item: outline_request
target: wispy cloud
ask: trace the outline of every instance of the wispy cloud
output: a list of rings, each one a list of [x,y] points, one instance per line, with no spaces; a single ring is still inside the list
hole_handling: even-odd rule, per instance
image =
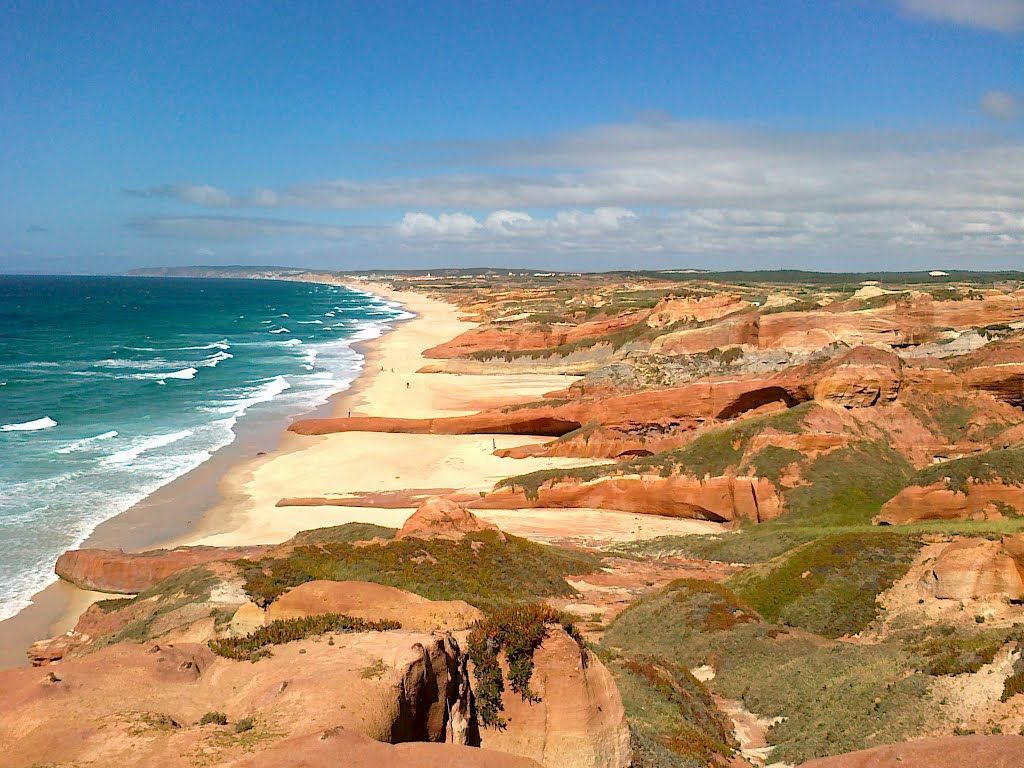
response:
[[[1024,0],[901,0],[902,7],[910,13],[936,20],[1003,32],[1014,32],[1024,27]]]
[[[287,220],[236,216],[150,216],[131,220],[128,224],[129,228],[145,235],[188,239],[247,240],[271,237],[284,237],[337,240],[346,238],[345,227],[319,225]]]
[[[507,254],[617,253],[621,254],[814,253],[897,255],[917,253],[1024,255],[1024,141],[987,134],[783,133],[724,125],[659,120],[597,127],[569,134],[523,141],[468,144],[451,157],[451,173],[364,181],[331,180],[235,194],[206,184],[161,186],[135,193],[155,199],[169,197],[205,208],[312,210],[365,210],[392,222],[370,226],[326,225],[242,215],[153,217],[136,221],[135,228],[148,234],[197,238],[245,239],[271,236],[334,242],[360,240],[385,248],[442,253]]]
[[[230,194],[213,186],[201,184],[166,184],[143,189],[125,188],[124,193],[130,196],[152,199],[172,199],[207,207],[225,207],[233,205],[235,202]]]
[[[1017,117],[1021,109],[1019,100],[1014,94],[1000,90],[989,90],[982,95],[979,105],[982,111],[991,118],[1002,121],[1011,121]]]

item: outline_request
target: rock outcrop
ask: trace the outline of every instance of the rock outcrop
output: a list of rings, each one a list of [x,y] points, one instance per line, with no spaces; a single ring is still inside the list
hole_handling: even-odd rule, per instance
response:
[[[535,493],[509,487],[499,489],[467,505],[475,509],[564,508],[594,508],[655,515],[724,522],[742,519],[757,522],[773,519],[781,513],[782,506],[777,490],[771,481],[762,478],[727,475],[707,478],[698,478],[682,475],[622,475],[611,476],[588,482],[582,482],[570,478],[550,481],[539,486]]]
[[[713,295],[698,297],[669,297],[658,302],[647,319],[647,325],[652,328],[662,328],[678,322],[691,322],[702,323],[718,319],[743,310],[750,309],[752,305],[737,294],[727,293],[718,293]]]
[[[506,729],[486,728],[481,731],[481,747],[531,758],[549,768],[627,768],[631,762],[629,729],[620,695],[611,674],[593,654],[586,652],[585,661],[578,644],[561,629],[549,629],[549,633],[534,655],[534,671],[529,683],[530,689],[539,696],[539,701],[527,702],[507,688],[502,697]]]
[[[451,712],[457,704],[462,677],[461,654],[452,639],[438,635],[397,631],[332,635],[273,646],[273,655],[254,664],[216,656],[206,645],[120,643],[52,667],[0,671],[0,753],[9,768],[51,763],[183,767],[192,765],[196,753],[203,754],[205,764],[222,764],[245,753],[241,739],[221,738],[216,726],[196,725],[206,712],[224,712],[230,724],[252,717],[252,736],[266,749],[278,741],[339,726],[384,742],[447,741]]]
[[[944,548],[932,566],[923,576],[926,586],[938,599],[971,600],[993,597],[1015,601],[1024,600],[1024,577],[1021,567],[1024,561],[1012,554],[1023,548],[1024,540],[1010,538],[1009,543],[984,539],[963,539],[952,543]]]
[[[198,565],[248,558],[259,558],[271,548],[262,546],[246,547],[183,547],[167,550],[154,550],[138,553],[127,553],[117,550],[87,549],[71,550],[61,555],[56,562],[55,571],[59,577],[83,589],[119,594],[137,594],[176,573]]]
[[[586,340],[598,339],[620,330],[637,324],[645,320],[649,312],[639,311],[590,321],[578,324],[550,324],[526,322],[507,325],[494,324],[467,331],[449,342],[430,348],[423,353],[424,357],[438,359],[454,358],[482,352],[493,352],[497,355],[509,351],[545,350]]]
[[[463,539],[467,534],[481,532],[493,532],[504,538],[496,524],[484,521],[475,516],[464,507],[448,499],[442,498],[432,498],[423,503],[405,522],[396,536],[397,540],[408,538],[429,539],[443,539],[455,541]]]
[[[971,766],[990,768],[1018,768],[1024,764],[1024,737],[1015,735],[969,735],[965,736],[944,736],[927,738],[814,760],[801,764],[800,768],[900,768],[964,768]]]
[[[979,520],[1002,519],[1006,513],[1024,514],[1024,486],[993,482],[980,483],[968,482],[963,491],[949,488],[946,482],[940,481],[926,486],[914,485],[905,488],[882,506],[880,513],[873,518],[874,524],[897,525],[926,520]]]

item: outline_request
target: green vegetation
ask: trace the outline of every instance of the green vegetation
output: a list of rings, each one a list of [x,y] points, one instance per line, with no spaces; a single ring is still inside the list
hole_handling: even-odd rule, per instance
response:
[[[770,729],[767,736],[776,747],[770,759],[795,763],[816,757],[899,741],[920,731],[937,708],[926,696],[929,677],[915,671],[913,660],[900,646],[887,644],[868,646],[835,641],[761,622],[742,599],[723,586],[683,579],[632,605],[609,626],[602,642],[609,652],[632,656],[650,655],[687,669],[710,663],[716,670],[714,688],[725,697],[741,700],[749,710],[762,716],[787,718]],[[706,618],[727,613],[737,619],[730,627]]]
[[[582,467],[544,470],[503,479],[497,486],[523,490],[528,499],[536,500],[540,487],[548,482],[562,480],[591,481],[603,477],[625,474],[659,474],[666,477],[679,472],[699,477],[721,475],[731,468],[738,468],[742,463],[747,446],[754,437],[767,429],[794,434],[798,433],[809,410],[817,406],[807,403],[780,412],[742,420],[704,434],[681,448],[616,464],[591,465]]]
[[[1001,701],[1006,701],[1017,694],[1024,693],[1024,654],[1013,663],[1012,673],[1004,682],[1004,687],[1001,696]],[[1024,735],[1024,727],[1022,727],[1022,735]]]
[[[540,701],[539,697],[528,687],[534,670],[533,655],[547,636],[551,626],[559,626],[577,641],[584,664],[586,660],[586,649],[581,637],[568,617],[544,604],[535,603],[527,605],[515,605],[497,612],[475,626],[468,639],[467,652],[474,665],[474,674],[477,684],[475,688],[479,718],[485,727],[504,728],[505,722],[500,716],[503,706],[504,678],[499,662],[499,654],[504,652],[508,670],[508,683],[511,690],[521,696],[524,701]]]
[[[992,662],[997,652],[1009,642],[1019,642],[1024,636],[1021,628],[1015,627],[995,629],[965,629],[947,625],[942,625],[912,630],[900,638],[907,650],[917,658],[916,667],[928,675],[954,675],[977,672],[981,667]]]
[[[235,722],[234,731],[236,734],[251,731],[255,726],[255,720],[251,717],[247,717]]]
[[[789,491],[786,496],[788,511],[784,517],[786,524],[843,525],[867,523],[886,501],[906,486],[912,477],[913,469],[904,457],[885,443],[864,441],[822,454],[802,468],[801,474],[804,484]]]
[[[635,768],[701,768],[723,764],[734,754],[736,747],[730,722],[717,708],[706,687],[684,668],[658,657],[641,656],[632,658],[604,651],[602,659],[614,676],[629,721]]]
[[[781,478],[784,469],[794,463],[801,461],[805,457],[801,452],[793,449],[770,445],[764,448],[750,458],[750,464],[756,476],[763,477],[776,482]]]
[[[218,639],[209,641],[209,648],[220,656],[237,660],[257,661],[270,655],[268,646],[283,644],[331,632],[347,633],[352,632],[384,631],[401,629],[400,623],[392,620],[370,621],[334,613],[330,613],[298,618],[277,620],[244,636]]]
[[[931,465],[917,472],[913,479],[915,485],[928,485],[943,481],[948,489],[966,493],[969,482],[1000,482],[1019,486],[1024,484],[1024,446],[1006,449],[989,451],[984,453]]]
[[[107,611],[130,609],[137,615],[119,630],[99,643],[99,647],[124,641],[144,642],[167,631],[180,623],[173,615],[180,613],[194,620],[198,615],[192,616],[190,611],[201,610],[204,616],[209,613],[200,605],[209,600],[211,591],[219,580],[205,566],[199,566],[175,574],[126,601],[108,601]],[[119,605],[108,605],[115,602]]]
[[[225,713],[218,711],[210,711],[203,715],[198,722],[200,726],[209,724],[226,725],[228,721],[227,715]]]
[[[510,535],[503,542],[495,532],[477,532],[458,541],[406,539],[392,541],[379,546],[357,546],[345,543],[296,548],[287,557],[257,561],[237,560],[245,581],[245,591],[259,604],[268,604],[287,589],[312,580],[362,580],[398,587],[435,600],[462,599],[487,611],[518,602],[527,602],[541,597],[572,595],[573,591],[564,576],[591,573],[599,567],[599,559],[592,555],[535,543]]]
[[[314,529],[297,533],[288,543],[298,546],[308,546],[320,544],[345,543],[352,543],[360,541],[367,541],[377,538],[387,540],[394,539],[398,529],[380,526],[368,523],[353,522],[337,526]]]
[[[877,615],[876,597],[906,573],[920,546],[916,539],[897,533],[887,535],[848,533],[829,535],[800,547],[776,564],[751,569],[732,578],[729,582],[739,597],[752,605],[768,620],[806,629],[830,638],[857,633],[867,628]]]

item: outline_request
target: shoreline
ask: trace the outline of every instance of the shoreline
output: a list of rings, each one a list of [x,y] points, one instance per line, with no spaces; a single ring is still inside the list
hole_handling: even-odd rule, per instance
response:
[[[189,545],[228,546],[281,543],[301,531],[358,521],[399,528],[416,507],[389,509],[349,506],[276,506],[282,498],[299,496],[325,498],[365,493],[419,492],[427,495],[450,492],[487,492],[502,478],[538,470],[595,464],[595,459],[539,457],[516,459],[495,456],[495,449],[547,442],[549,438],[518,435],[447,435],[357,432],[300,437],[279,424],[251,419],[236,431],[237,439],[199,467],[168,484],[123,513],[98,526],[83,546],[140,550]],[[336,279],[332,282],[398,302],[412,317],[391,322],[391,330],[352,346],[363,357],[363,367],[351,383],[307,416],[348,414],[429,418],[471,414],[487,408],[536,400],[551,392],[565,388],[576,376],[533,373],[445,374],[419,372],[430,361],[423,352],[472,328],[455,305],[411,291],[395,291],[382,284]],[[718,532],[718,523],[588,509],[476,511],[511,534],[546,542],[595,546],[671,534]],[[26,651],[33,641],[68,632],[88,605],[111,595],[86,592],[60,580],[33,597],[33,603],[0,625],[0,668],[27,664]]]
[[[329,395],[325,402],[305,413],[268,422],[254,417],[240,419],[234,428],[235,440],[216,451],[200,465],[160,487],[127,509],[98,524],[79,547],[100,548],[137,551],[178,546],[190,539],[190,533],[201,524],[208,511],[223,501],[220,486],[225,475],[238,465],[251,461],[254,457],[277,453],[290,436],[287,427],[294,419],[328,416],[339,412],[339,403],[356,392],[369,372],[369,362],[376,346],[403,324],[415,318],[414,316],[387,322],[388,328],[375,338],[355,342],[350,346],[363,360],[362,366],[348,386]],[[30,603],[13,616],[0,621],[0,669],[27,664],[26,651],[32,642],[69,631],[90,604],[113,595],[85,590],[58,579],[30,597]],[[345,281],[324,280],[314,282],[339,285],[393,301],[397,299]]]

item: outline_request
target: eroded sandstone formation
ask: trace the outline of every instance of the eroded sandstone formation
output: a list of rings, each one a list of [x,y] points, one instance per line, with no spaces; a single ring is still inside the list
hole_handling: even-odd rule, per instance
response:
[[[507,689],[502,696],[503,713],[507,728],[482,728],[481,747],[531,758],[550,768],[626,768],[631,764],[629,729],[619,692],[610,673],[594,654],[585,651],[561,629],[549,629],[548,634],[534,655],[534,670],[528,687],[540,698],[535,702],[524,701],[521,696]],[[502,662],[507,674],[507,664]]]
[[[801,764],[800,768],[903,768],[964,768],[971,766],[990,768],[1016,768],[1024,764],[1024,737],[1015,735],[967,735],[932,737],[814,760]]]
[[[67,551],[58,558],[54,570],[59,577],[83,589],[118,594],[134,594],[145,590],[173,574],[198,565],[247,558],[259,558],[271,548],[263,546],[244,547],[181,547],[169,550],[152,550],[139,553],[128,553],[118,550],[84,549]]]

